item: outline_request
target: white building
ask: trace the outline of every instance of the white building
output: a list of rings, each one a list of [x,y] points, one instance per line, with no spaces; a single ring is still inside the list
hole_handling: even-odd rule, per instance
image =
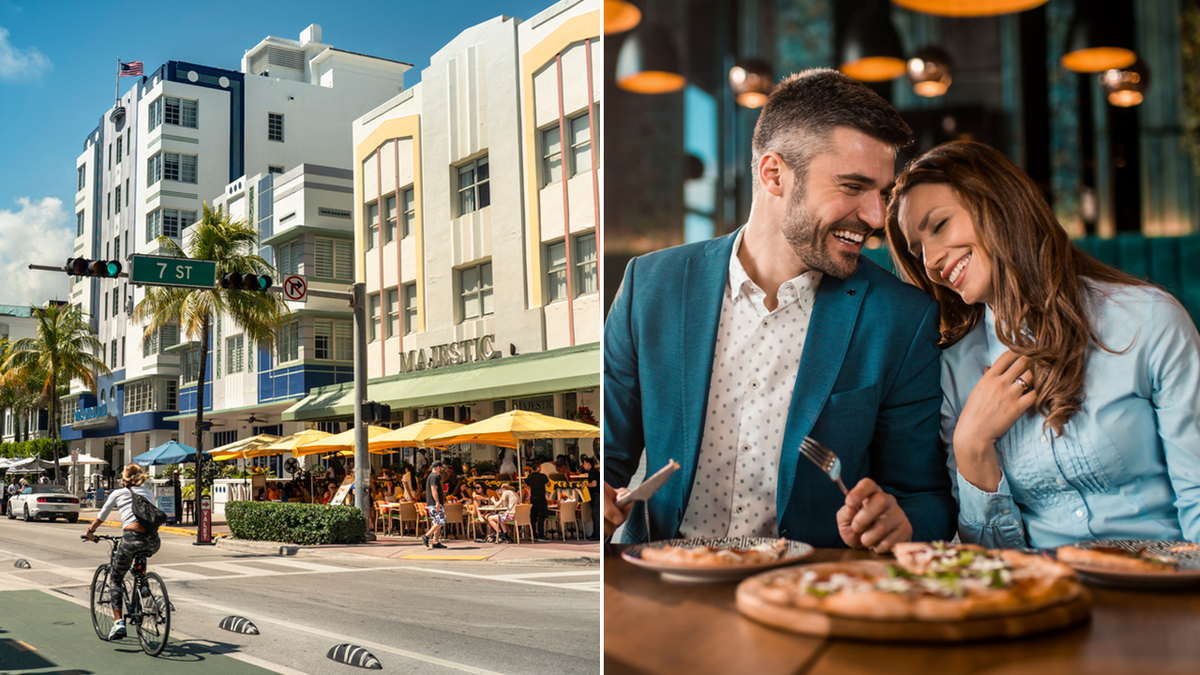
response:
[[[7,443],[18,441],[49,437],[49,424],[47,410],[19,412],[11,408],[1,408],[0,413],[0,442]],[[33,308],[29,306],[0,305],[0,338],[6,338],[12,343],[24,338],[37,337],[37,320],[33,315]]]
[[[92,259],[125,259],[130,253],[158,254],[157,236],[167,235],[182,244],[184,230],[201,215],[202,203],[223,196],[227,187],[250,176],[285,174],[308,162],[331,167],[350,164],[351,121],[404,89],[404,74],[412,65],[336,49],[322,42],[320,25],[310,25],[296,41],[269,36],[244,54],[241,72],[171,60],[139,80],[101,119],[77,161],[76,236],[74,254]],[[141,328],[129,323],[129,312],[145,293],[123,280],[74,278],[69,299],[93,317],[111,375],[101,377],[98,397],[78,386],[64,401],[64,438],[96,457],[105,457],[104,444],[117,445],[116,465],[174,437],[191,443],[190,431],[181,439],[178,420],[167,419],[195,408],[195,377],[180,386],[181,364],[195,358],[195,344],[183,343],[172,326],[143,341]],[[222,331],[212,342],[209,359],[219,377],[226,369],[222,357],[228,333]],[[205,408],[248,401],[244,395],[226,398],[218,382],[216,396],[205,396]],[[244,363],[262,376],[248,344]]]
[[[597,138],[602,85],[600,0],[563,0],[526,21],[503,16],[467,29],[432,57],[419,83],[356,120],[353,128],[356,279],[367,285],[369,322],[369,398],[391,405],[396,426],[435,416],[456,421],[479,420],[517,407],[569,418],[582,406],[599,413],[601,311],[597,257],[602,179]],[[285,420],[348,420],[353,412],[351,383],[321,388],[283,414]],[[537,449],[558,455],[569,449],[559,440]]]

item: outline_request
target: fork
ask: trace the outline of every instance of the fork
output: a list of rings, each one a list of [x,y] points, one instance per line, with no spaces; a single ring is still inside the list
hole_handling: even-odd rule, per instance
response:
[[[841,478],[841,461],[833,451],[811,437],[805,437],[800,446],[800,453],[815,464],[824,472],[839,486],[844,494],[849,493]]]

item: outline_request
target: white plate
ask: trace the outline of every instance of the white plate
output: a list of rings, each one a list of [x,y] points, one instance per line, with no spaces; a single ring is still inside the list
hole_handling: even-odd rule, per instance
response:
[[[814,549],[810,544],[789,540],[787,549],[779,559],[767,563],[710,567],[698,567],[674,565],[644,560],[640,553],[647,548],[680,547],[694,547],[705,546],[728,549],[733,548],[745,549],[776,542],[777,538],[742,537],[738,538],[701,538],[665,540],[632,546],[622,553],[623,558],[634,565],[660,573],[664,580],[682,582],[712,582],[735,581],[766,570],[794,563],[812,554]]]
[[[1187,587],[1200,584],[1200,550],[1184,551],[1170,551],[1172,547],[1194,545],[1181,541],[1137,540],[1101,540],[1074,544],[1080,548],[1088,549],[1099,548],[1118,548],[1134,552],[1143,550],[1177,559],[1179,564],[1175,572],[1141,572],[1108,568],[1090,565],[1070,564],[1084,580],[1104,585],[1144,589]]]

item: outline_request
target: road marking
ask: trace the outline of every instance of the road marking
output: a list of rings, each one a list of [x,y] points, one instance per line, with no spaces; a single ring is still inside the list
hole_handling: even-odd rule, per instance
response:
[[[13,644],[18,650],[25,651],[37,651],[37,649],[26,643],[20,640],[13,640]]]
[[[599,583],[593,587],[577,587],[573,584],[562,584],[536,581],[520,578],[510,578],[506,575],[489,575],[475,574],[459,571],[427,568],[413,567],[408,569],[431,573],[465,577],[493,581],[501,581],[510,583],[551,587],[569,590],[583,590],[597,592],[601,591]],[[591,574],[600,574],[598,570]],[[525,576],[523,575],[511,575],[515,576]]]
[[[600,569],[595,570],[585,571],[555,572],[500,575],[490,578],[501,579],[522,579],[533,578],[556,577],[579,576],[600,575]]]
[[[396,558],[402,560],[415,560],[438,561],[480,561],[489,559],[491,555],[467,555],[447,556],[431,554],[409,554]]]
[[[336,633],[261,615],[256,615],[237,610],[239,615],[252,620],[257,624],[271,623],[293,629],[364,647],[371,651],[385,652],[420,661],[478,675],[503,675],[497,672],[393,647],[387,645]],[[185,598],[177,600],[182,604],[190,604],[223,613],[229,612],[231,608]]]

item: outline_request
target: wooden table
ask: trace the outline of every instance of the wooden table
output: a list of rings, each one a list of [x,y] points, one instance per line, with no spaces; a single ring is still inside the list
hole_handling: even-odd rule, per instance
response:
[[[956,675],[960,674],[1015,675],[1034,672],[1040,675],[1114,675],[1132,673],[1179,675],[1200,673],[1200,587],[1158,591],[1122,590],[1089,586],[1095,602],[1091,621],[1065,630],[1018,640],[988,640],[954,645],[877,643],[798,636],[768,628],[741,616],[734,605],[735,584],[680,584],[663,582],[658,575],[625,562],[618,554],[625,546],[609,546],[604,562],[604,672],[608,675],[689,675],[751,673],[758,675],[860,675],[886,673]],[[814,562],[885,558],[863,551],[820,549],[808,560]]]

